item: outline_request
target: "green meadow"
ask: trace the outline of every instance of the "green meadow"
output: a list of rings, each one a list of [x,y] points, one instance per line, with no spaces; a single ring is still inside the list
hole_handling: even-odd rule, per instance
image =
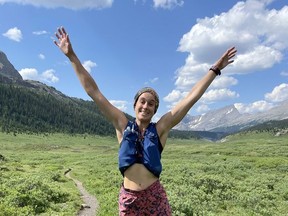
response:
[[[224,142],[212,142],[192,139],[188,140],[170,139],[167,144],[162,156],[163,171],[161,175],[161,181],[167,192],[174,216],[197,215],[209,216],[216,215],[255,216],[259,215],[270,216],[278,216],[288,215],[288,135],[277,137],[269,133],[251,133],[228,136]],[[64,173],[68,168],[72,169],[71,175],[83,183],[84,187],[92,194],[96,196],[100,204],[99,216],[118,216],[118,193],[122,181],[122,177],[118,170],[118,146],[115,138],[86,135],[48,134],[37,135],[29,134],[10,134],[0,133],[0,216],[39,215],[75,215],[82,201],[78,190],[72,181],[65,177]]]

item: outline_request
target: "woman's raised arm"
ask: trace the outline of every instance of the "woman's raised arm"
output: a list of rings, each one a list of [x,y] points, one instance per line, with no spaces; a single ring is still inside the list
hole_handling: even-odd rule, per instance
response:
[[[127,119],[123,112],[111,104],[101,92],[98,87],[95,81],[92,77],[83,66],[80,61],[73,49],[70,40],[69,36],[63,26],[62,28],[61,26],[55,34],[59,41],[54,41],[55,45],[58,46],[61,51],[67,56],[71,63],[73,68],[81,83],[84,89],[87,93],[94,101],[100,110],[107,119],[112,122],[116,130],[117,135],[118,139],[122,139],[122,134],[127,123]]]
[[[230,47],[216,62],[213,67],[211,67],[206,75],[199,81],[195,85],[186,96],[186,97],[179,102],[174,108],[163,116],[157,123],[157,130],[159,134],[162,145],[164,145],[166,141],[169,131],[181,121],[191,108],[202,96],[217,75],[219,75],[222,73],[220,71],[230,64],[235,60],[231,59],[236,55],[237,50],[233,47]]]

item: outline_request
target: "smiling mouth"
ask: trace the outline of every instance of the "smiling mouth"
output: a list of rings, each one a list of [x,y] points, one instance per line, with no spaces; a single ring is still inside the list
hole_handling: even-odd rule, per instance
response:
[[[140,111],[141,114],[144,115],[149,115],[149,112],[144,111]]]

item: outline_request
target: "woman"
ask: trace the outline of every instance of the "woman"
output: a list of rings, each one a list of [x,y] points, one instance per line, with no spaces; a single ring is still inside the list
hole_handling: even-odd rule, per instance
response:
[[[157,123],[152,123],[151,119],[156,112],[159,105],[159,98],[154,89],[147,87],[139,90],[135,96],[134,101],[135,118],[132,122],[127,119],[124,113],[111,104],[100,91],[96,83],[89,73],[85,70],[73,49],[68,35],[62,26],[56,34],[58,41],[53,41],[67,57],[70,61],[83,87],[87,93],[95,102],[105,117],[112,123],[115,128],[118,141],[120,145],[119,154],[119,167],[120,171],[123,176],[123,182],[119,196],[119,215],[171,215],[171,211],[165,191],[159,180],[162,169],[161,160],[161,153],[165,146],[169,131],[180,122],[190,109],[201,97],[217,75],[221,74],[220,70],[224,69],[228,65],[232,63],[237,50],[233,47],[227,50],[208,72],[174,108],[161,117]]]

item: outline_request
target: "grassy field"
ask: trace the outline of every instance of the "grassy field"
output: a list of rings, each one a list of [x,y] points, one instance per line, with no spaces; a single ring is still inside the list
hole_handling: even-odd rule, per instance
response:
[[[277,137],[267,133],[249,133],[225,138],[225,142],[212,143],[207,141],[170,139],[162,155],[163,171],[160,179],[166,189],[174,216],[195,215],[211,216],[250,215],[282,216],[288,214],[288,135]],[[122,179],[118,169],[118,146],[115,138],[88,136],[72,136],[61,134],[46,135],[8,134],[0,133],[0,216],[33,215],[75,215],[81,202],[78,190],[73,183],[65,178],[63,174],[66,169],[71,168],[73,177],[81,181],[88,191],[96,196],[100,203],[100,216],[118,215],[117,206],[118,194]]]

